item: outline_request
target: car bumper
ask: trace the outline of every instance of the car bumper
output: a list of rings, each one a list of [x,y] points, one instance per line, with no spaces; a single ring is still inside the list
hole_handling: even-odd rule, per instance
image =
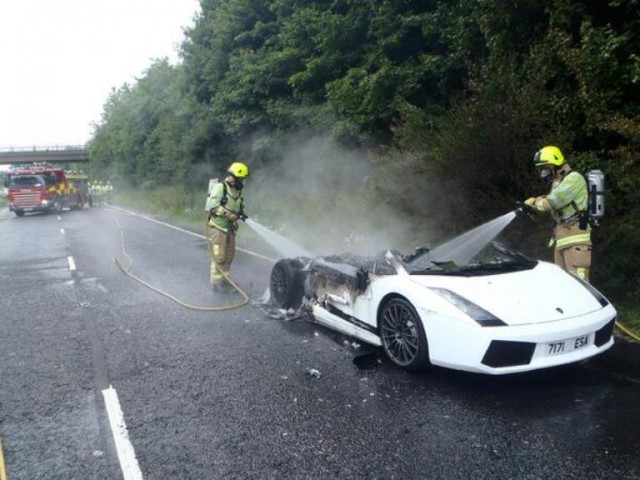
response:
[[[523,372],[563,365],[581,361],[604,352],[613,345],[612,333],[616,315],[615,307],[609,306],[589,314],[564,320],[537,324],[514,326],[484,327],[472,325],[449,317],[422,315],[429,346],[431,363],[435,365],[461,370],[491,374],[505,374]]]

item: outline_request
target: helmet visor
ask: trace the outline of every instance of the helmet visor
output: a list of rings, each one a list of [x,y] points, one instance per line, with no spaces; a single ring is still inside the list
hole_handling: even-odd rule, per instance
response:
[[[534,158],[534,164],[537,166],[541,164],[541,163],[545,163],[547,162],[542,162],[541,157],[541,152],[539,151],[535,153]]]

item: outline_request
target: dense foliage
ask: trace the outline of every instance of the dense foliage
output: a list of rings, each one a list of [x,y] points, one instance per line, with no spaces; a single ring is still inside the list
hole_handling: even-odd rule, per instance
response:
[[[535,179],[531,160],[533,152],[545,144],[558,144],[578,170],[601,169],[607,176],[607,221],[593,234],[596,242],[594,269],[595,282],[612,295],[640,297],[640,211],[637,200],[640,187],[640,0],[519,0],[511,2],[492,0],[201,0],[201,10],[192,28],[186,30],[180,65],[157,60],[137,82],[112,91],[90,145],[93,173],[138,187],[182,184],[204,188],[210,172],[239,157],[256,169],[274,169],[294,136],[320,137],[351,151],[366,152],[373,168],[363,183],[389,206],[425,222],[469,227],[513,208],[514,201],[545,190]],[[537,225],[530,247],[542,243],[547,226]]]

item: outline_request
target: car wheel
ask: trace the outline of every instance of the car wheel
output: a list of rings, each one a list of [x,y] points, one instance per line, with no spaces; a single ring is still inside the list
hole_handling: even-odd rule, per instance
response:
[[[271,272],[270,281],[270,289],[272,301],[277,307],[284,308],[297,308],[302,303],[302,299],[304,295],[304,276],[302,272],[302,266],[301,262],[290,259],[282,259],[275,264]]]
[[[25,212],[21,210],[15,210],[14,212],[16,216],[20,217],[24,216]]]
[[[394,364],[408,371],[418,371],[430,366],[428,346],[422,323],[414,307],[405,299],[398,296],[388,301],[383,307],[380,314],[379,327],[383,348],[387,356]]]

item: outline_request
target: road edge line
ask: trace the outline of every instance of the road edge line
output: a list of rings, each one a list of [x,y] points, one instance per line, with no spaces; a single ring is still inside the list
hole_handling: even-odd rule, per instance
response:
[[[0,442],[0,480],[7,480],[8,476],[7,478],[5,463],[3,451],[3,445],[1,439]]]
[[[158,224],[178,231],[201,239],[206,240],[205,236],[170,224],[127,209],[113,205],[109,205],[110,208],[118,209],[130,214]],[[275,263],[278,260],[253,251],[241,248],[236,248],[236,250],[256,257],[265,260]]]

